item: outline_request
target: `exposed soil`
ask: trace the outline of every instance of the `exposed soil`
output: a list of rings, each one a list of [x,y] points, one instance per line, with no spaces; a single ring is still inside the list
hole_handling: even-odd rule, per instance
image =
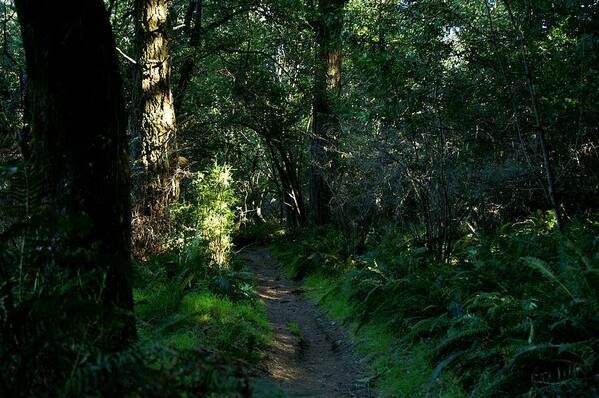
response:
[[[263,248],[243,249],[242,256],[248,260],[251,271],[255,274],[258,282],[257,291],[266,304],[267,315],[273,329],[273,343],[266,353],[265,364],[265,371],[270,379],[285,391],[289,397],[375,397],[374,393],[367,384],[359,381],[365,376],[359,362],[354,354],[347,332],[341,325],[327,318],[320,308],[302,295],[301,285],[289,279],[278,262]]]

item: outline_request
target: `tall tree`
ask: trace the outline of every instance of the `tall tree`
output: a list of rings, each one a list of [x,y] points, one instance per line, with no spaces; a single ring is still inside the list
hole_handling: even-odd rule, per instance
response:
[[[161,236],[165,225],[165,218],[171,195],[171,165],[169,160],[173,151],[173,142],[176,128],[174,102],[171,90],[171,60],[167,27],[170,0],[135,0],[135,19],[137,64],[134,82],[132,124],[134,137],[139,140],[135,155],[139,163],[139,177],[136,181],[137,200],[137,212],[141,220],[135,224],[135,237],[143,236],[141,241],[136,237],[136,243],[145,247],[135,249],[144,253],[160,249]],[[149,235],[140,231],[150,231]]]
[[[107,13],[101,0],[17,0],[16,5],[21,26],[29,79],[30,112],[34,169],[43,183],[42,194],[44,204],[60,216],[73,223],[85,220],[89,228],[73,228],[72,232],[62,233],[53,238],[57,248],[74,252],[83,250],[95,254],[85,261],[88,270],[100,270],[106,274],[105,282],[96,285],[106,305],[132,311],[132,290],[129,281],[131,274],[129,175],[124,103],[113,38]],[[115,348],[123,347],[136,333],[132,317],[127,316],[116,331],[111,345]]]
[[[341,87],[342,52],[341,37],[343,26],[343,11],[346,0],[318,0],[318,12],[314,22],[314,26],[316,34],[316,49],[312,131],[310,181],[310,202],[313,222],[318,225],[327,224],[331,217],[330,203],[332,196],[327,176],[331,172],[333,160],[333,149],[336,132],[340,126],[332,108],[332,99],[340,93]]]

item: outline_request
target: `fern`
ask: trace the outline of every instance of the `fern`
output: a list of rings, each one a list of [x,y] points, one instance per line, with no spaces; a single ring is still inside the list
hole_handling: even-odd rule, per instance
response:
[[[563,233],[556,232],[551,214],[538,213],[519,223],[507,224],[491,236],[463,239],[455,246],[456,250],[450,264],[439,264],[427,251],[415,250],[418,246],[395,231],[355,262],[355,268],[341,275],[341,281],[326,294],[342,294],[350,298],[353,314],[351,319],[360,327],[371,322],[383,323],[395,332],[399,346],[410,346],[422,341],[434,347],[431,359],[432,372],[429,384],[443,372],[456,372],[473,397],[514,396],[585,396],[599,387],[595,374],[599,368],[597,332],[599,328],[599,258],[595,236],[599,236],[599,224],[573,224]],[[317,250],[320,258],[327,258],[322,248],[324,239],[316,243],[311,237],[298,243],[285,253],[308,257]]]
[[[533,257],[522,257],[522,259],[526,265],[535,270],[552,281],[562,289],[573,299],[575,298],[568,288],[554,275],[552,271],[548,268],[547,263],[540,259]]]

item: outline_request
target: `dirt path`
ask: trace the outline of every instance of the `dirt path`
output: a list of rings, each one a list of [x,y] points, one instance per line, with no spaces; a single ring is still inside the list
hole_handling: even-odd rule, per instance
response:
[[[327,317],[315,304],[302,296],[300,285],[288,279],[284,271],[264,248],[244,249],[242,256],[248,260],[251,269],[258,281],[257,291],[266,304],[268,318],[273,328],[273,342],[266,355],[266,369],[269,378],[284,390],[291,397],[356,397],[363,398],[375,396],[365,384],[358,382],[364,375],[357,361],[345,330]]]

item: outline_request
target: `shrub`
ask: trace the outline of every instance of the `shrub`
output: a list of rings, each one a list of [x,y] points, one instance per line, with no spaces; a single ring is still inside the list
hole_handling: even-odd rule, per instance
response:
[[[232,185],[231,168],[226,165],[222,166],[215,163],[204,173],[197,173],[193,176],[190,186],[182,200],[173,205],[171,212],[175,229],[170,245],[174,249],[183,251],[191,247],[204,253],[207,263],[212,266],[227,267],[229,263],[232,244],[232,235],[234,227],[234,213],[233,208],[237,200]]]
[[[599,245],[599,224],[591,219],[583,223],[571,223],[564,233],[556,231],[554,215],[539,212],[519,222],[505,225],[491,235],[479,236],[470,232],[454,244],[454,254],[447,263],[440,263],[424,248],[418,247],[407,235],[395,230],[386,236],[365,255],[347,259],[338,258],[337,249],[327,237],[318,241],[309,236],[288,248],[280,243],[277,248],[290,263],[294,274],[299,269],[336,276],[337,282],[321,297],[348,297],[352,311],[346,317],[360,328],[373,322],[384,323],[396,336],[397,347],[412,347],[423,342],[434,348],[429,358],[432,371],[429,387],[448,369],[460,378],[462,386],[473,396],[591,396],[599,394],[599,338],[596,333],[599,328]],[[305,265],[312,256],[318,256],[317,264]],[[423,386],[422,394],[426,395],[427,386]],[[327,264],[327,258],[336,260]]]

